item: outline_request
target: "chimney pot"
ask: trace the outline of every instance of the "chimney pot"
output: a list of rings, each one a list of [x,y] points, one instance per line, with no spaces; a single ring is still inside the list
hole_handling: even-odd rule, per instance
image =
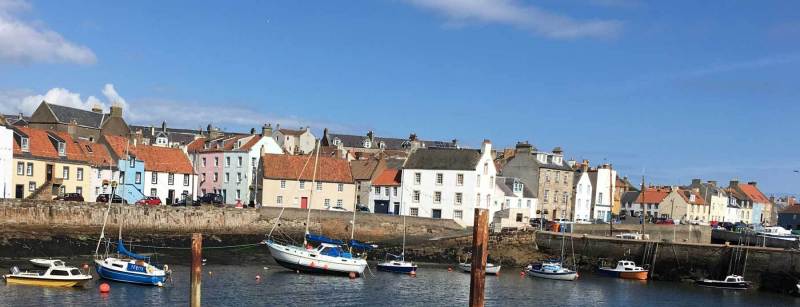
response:
[[[749,182],[748,183],[748,184],[753,186],[757,186],[757,182],[753,181]]]

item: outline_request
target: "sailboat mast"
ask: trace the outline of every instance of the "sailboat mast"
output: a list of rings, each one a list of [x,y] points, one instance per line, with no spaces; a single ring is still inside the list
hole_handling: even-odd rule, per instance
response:
[[[405,262],[405,253],[406,235],[406,217],[407,216],[403,215],[403,237],[402,246],[401,257],[403,262]]]
[[[95,253],[95,257],[97,256],[99,252],[99,248],[101,243],[104,238],[105,234],[105,229],[107,222],[108,217],[112,201],[112,196],[109,196],[107,207],[107,208],[104,214],[104,221],[103,225],[101,229],[101,233],[97,244]],[[114,186],[113,188],[112,182],[109,182],[109,185],[111,185],[111,195],[113,195],[114,191]],[[110,163],[109,162],[109,168],[112,168],[110,167]],[[112,178],[113,180],[113,175]]]
[[[307,236],[309,233],[309,229],[311,208],[313,205],[313,199],[314,191],[316,188],[316,176],[318,164],[318,160],[321,147],[321,138],[317,144],[317,149],[315,159],[314,167],[312,175],[312,182],[311,191],[309,197],[309,203],[307,213],[303,246],[307,246],[308,242],[307,241]]]

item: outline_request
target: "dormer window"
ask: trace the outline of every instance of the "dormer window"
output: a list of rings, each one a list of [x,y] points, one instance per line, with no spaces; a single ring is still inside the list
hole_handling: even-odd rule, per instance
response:
[[[29,139],[26,137],[22,137],[21,140],[21,150],[24,152],[28,152],[29,150]]]
[[[410,142],[408,141],[404,141],[401,145],[402,148],[409,148],[410,146]]]
[[[160,137],[156,139],[156,144],[163,145],[167,144],[167,138],[161,137]]]
[[[372,143],[371,142],[369,139],[365,139],[363,142],[363,147],[366,148],[371,148]]]
[[[66,151],[65,147],[66,147],[64,142],[58,142],[58,152],[60,156],[65,156],[66,154],[65,150]]]

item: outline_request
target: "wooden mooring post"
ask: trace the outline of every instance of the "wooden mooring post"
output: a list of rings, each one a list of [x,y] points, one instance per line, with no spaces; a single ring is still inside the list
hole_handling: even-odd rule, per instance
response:
[[[192,237],[191,251],[192,255],[191,270],[191,288],[190,307],[201,307],[201,288],[202,266],[202,234],[193,232]]]
[[[472,255],[470,293],[470,297],[469,306],[474,307],[484,307],[484,302],[485,276],[485,271],[488,254],[488,219],[489,213],[487,209],[475,208],[474,214]]]

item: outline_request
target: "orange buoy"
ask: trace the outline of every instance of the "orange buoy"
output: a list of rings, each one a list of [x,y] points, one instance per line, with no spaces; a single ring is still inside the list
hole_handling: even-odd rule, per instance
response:
[[[520,271],[520,276],[522,276],[520,277],[525,276],[526,273],[524,271]]]
[[[452,272],[452,267],[448,267],[448,272]]]
[[[102,283],[99,287],[100,294],[101,293],[109,293],[110,291],[110,285],[106,283]]]
[[[355,279],[357,276],[355,272],[350,272],[349,274],[349,278],[351,279]]]
[[[89,265],[86,263],[85,262],[82,266],[82,267],[84,270],[88,270],[89,269]]]
[[[416,277],[417,274],[416,271],[412,271],[408,274],[411,275],[409,276]]]

